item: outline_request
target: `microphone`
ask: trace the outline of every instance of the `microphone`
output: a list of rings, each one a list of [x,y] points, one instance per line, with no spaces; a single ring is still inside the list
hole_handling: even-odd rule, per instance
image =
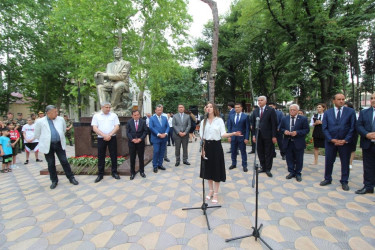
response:
[[[259,129],[260,118],[258,116],[256,119],[256,126],[255,124],[256,129]]]

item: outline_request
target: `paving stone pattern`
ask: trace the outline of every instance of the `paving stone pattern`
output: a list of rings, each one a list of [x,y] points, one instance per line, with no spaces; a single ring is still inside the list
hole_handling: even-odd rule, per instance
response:
[[[76,186],[70,184],[64,176],[59,176],[59,183],[56,189],[50,190],[50,177],[39,175],[39,171],[47,166],[45,162],[35,163],[32,155],[29,166],[21,164],[25,159],[24,154],[18,155],[18,168],[11,173],[0,174],[0,249],[189,249],[268,249],[252,237],[226,243],[224,239],[250,234],[254,225],[255,191],[251,186],[252,176],[252,168],[245,174],[240,166],[233,170],[227,170],[227,181],[220,186],[219,203],[223,207],[208,210],[208,215],[212,230],[207,230],[206,221],[201,210],[182,211],[182,208],[201,206],[201,180],[199,176],[199,162],[198,142],[189,143],[189,159],[191,166],[182,165],[174,167],[175,160],[173,147],[168,147],[170,162],[163,165],[168,169],[154,174],[150,164],[146,166],[146,180],[137,175],[132,182],[125,176],[119,181],[107,175],[101,183],[94,184],[95,176],[75,176],[80,184]],[[286,180],[286,164],[279,156],[275,158],[272,172],[274,177],[269,179],[264,173],[259,176],[259,224],[263,223],[262,238],[274,249],[375,249],[375,195],[369,194],[363,196],[355,195],[354,191],[362,187],[362,161],[355,161],[351,173],[348,192],[343,191],[339,182],[340,169],[339,160],[335,164],[332,184],[324,187],[318,186],[324,175],[324,159],[321,155],[317,166],[312,165],[313,155],[305,155],[305,162],[303,172],[303,181],[299,183],[294,179]],[[230,154],[225,153],[227,169],[231,164]],[[73,156],[74,148],[68,145],[67,154]],[[254,155],[248,155],[249,167],[253,164]],[[228,151],[229,144],[223,144],[224,152]]]

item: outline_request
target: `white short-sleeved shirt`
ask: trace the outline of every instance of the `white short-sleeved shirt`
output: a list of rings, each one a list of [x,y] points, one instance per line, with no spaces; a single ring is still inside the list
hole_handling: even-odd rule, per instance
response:
[[[115,113],[109,112],[108,114],[104,114],[101,110],[101,112],[94,115],[92,121],[91,126],[97,126],[99,130],[105,134],[109,134],[114,128],[115,126],[120,124],[118,117]],[[98,135],[98,138],[103,138],[102,136]]]
[[[22,127],[22,132],[25,132],[26,133],[26,137],[23,139],[25,139],[24,141],[26,144],[26,140],[30,140],[30,139],[34,138],[35,124],[30,124],[32,125],[26,124]],[[38,142],[38,139],[35,139],[31,142]]]
[[[208,140],[221,140],[222,135],[226,133],[225,125],[223,119],[218,117],[215,117],[210,125],[209,121],[208,119],[205,125],[206,126],[202,125],[204,124],[204,120],[202,120],[200,128],[200,134],[201,138]],[[204,128],[205,126],[204,131],[204,136],[203,133],[203,126]]]

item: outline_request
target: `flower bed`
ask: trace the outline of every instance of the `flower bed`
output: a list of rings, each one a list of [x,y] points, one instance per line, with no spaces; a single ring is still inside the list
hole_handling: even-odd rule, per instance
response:
[[[84,156],[72,157],[68,158],[68,161],[72,167],[72,170],[74,174],[80,174],[84,172],[86,173],[84,174],[92,175],[97,174],[98,168],[97,169],[98,163],[98,157],[93,156],[89,155],[82,155]],[[117,159],[118,166],[119,166],[125,161],[129,158],[128,157],[120,156],[118,156]],[[105,169],[111,167],[111,160],[109,156],[106,156],[105,161]]]

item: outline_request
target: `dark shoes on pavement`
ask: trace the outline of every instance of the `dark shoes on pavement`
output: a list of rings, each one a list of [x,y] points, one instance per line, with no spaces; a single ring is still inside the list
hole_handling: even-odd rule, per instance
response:
[[[70,183],[74,185],[78,185],[80,183],[74,178],[76,177],[72,177],[69,181],[70,181]]]
[[[164,161],[169,162],[170,162],[169,158],[164,158]]]
[[[247,167],[243,167],[243,171],[246,172],[248,172],[248,168]]]
[[[146,178],[146,177],[145,173],[141,172],[143,173],[140,173],[140,175],[142,178]]]
[[[50,189],[55,189],[58,184],[57,180],[56,182],[52,182],[51,186],[50,184]]]
[[[95,179],[95,183],[96,183],[100,182],[103,178],[103,176],[101,175],[97,175],[99,176]]]
[[[37,159],[36,158],[36,162],[43,162],[43,160]]]
[[[154,173],[157,173],[158,172],[158,168],[156,166],[153,170]]]
[[[269,177],[273,177],[272,173],[270,171],[266,171],[266,175]]]
[[[327,180],[323,180],[325,181],[320,182],[320,186],[325,186],[331,184],[331,181]]]
[[[183,164],[187,165],[191,165],[188,161],[184,161]]]
[[[302,181],[302,177],[299,175],[297,175],[296,178],[297,182],[301,182]]]
[[[162,166],[158,166],[158,169],[162,170],[166,170],[166,168]]]
[[[363,194],[370,193],[374,193],[374,188],[368,188],[364,187],[361,189],[354,192],[357,194]]]
[[[286,179],[293,179],[291,178],[295,177],[295,175],[291,173],[288,173],[290,174],[286,176]]]
[[[181,164],[180,163],[178,160],[175,164],[175,167],[177,167]]]
[[[135,178],[135,174],[131,174],[130,176],[130,180],[133,180]]]
[[[344,183],[343,185],[342,183],[342,189],[345,191],[349,191],[349,187],[348,184]]]
[[[283,154],[282,159],[282,160],[286,160],[286,158]]]
[[[118,173],[112,173],[112,175],[111,173],[112,177],[116,179],[120,179],[120,175],[119,177]]]
[[[229,170],[233,170],[232,169],[236,168],[236,166],[232,165],[229,167]]]

